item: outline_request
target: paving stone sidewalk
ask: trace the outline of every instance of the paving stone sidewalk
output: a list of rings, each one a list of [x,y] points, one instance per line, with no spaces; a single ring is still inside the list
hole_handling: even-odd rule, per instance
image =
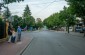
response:
[[[20,55],[21,51],[22,53],[23,51],[30,42],[32,41],[33,37],[23,37],[21,41],[22,42],[10,43],[6,42],[2,43],[0,43],[0,55]]]

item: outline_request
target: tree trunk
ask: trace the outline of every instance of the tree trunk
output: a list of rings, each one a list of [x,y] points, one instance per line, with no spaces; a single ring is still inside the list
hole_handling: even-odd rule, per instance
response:
[[[73,29],[72,31],[75,32],[75,26],[74,24]]]
[[[66,30],[69,34],[69,26],[68,27],[67,25]]]
[[[66,32],[67,30],[67,25],[66,27]]]
[[[67,30],[69,34],[69,26],[67,26]]]

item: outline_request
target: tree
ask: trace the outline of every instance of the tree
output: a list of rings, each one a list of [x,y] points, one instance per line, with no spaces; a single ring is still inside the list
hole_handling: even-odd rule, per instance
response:
[[[75,0],[66,0],[72,9],[70,10],[73,11],[74,14],[76,14],[76,16],[84,18],[82,17],[85,16],[85,0],[82,1],[78,0],[73,1]]]
[[[35,20],[33,16],[32,17],[31,15],[30,26],[34,27],[35,25]]]
[[[1,4],[0,2],[0,11],[2,8],[1,7],[5,7],[4,8],[6,7],[3,5],[15,2],[25,1],[23,0],[1,0],[2,2]]]
[[[22,26],[23,26],[23,21],[22,17],[20,17],[16,15],[13,16],[14,20],[13,23],[12,23],[14,28],[15,28],[16,30],[19,25]]]
[[[29,22],[31,19],[31,13],[28,5],[26,5],[23,16],[24,17],[24,21],[26,25],[29,25],[30,22]]]
[[[71,7],[66,8],[65,6],[64,9],[61,13],[60,16],[61,20],[62,19],[66,22],[67,30],[69,34],[69,27],[75,25],[76,18],[74,16],[71,11]]]
[[[39,18],[37,18],[37,20],[36,25],[38,29],[42,28],[43,26],[42,20]]]
[[[0,0],[3,2],[1,3],[0,4],[0,13],[1,15],[1,11],[2,7],[6,8],[5,4],[14,3],[12,2],[16,2],[25,1],[23,0]]]
[[[52,29],[55,24],[53,23],[55,23],[54,16],[55,15],[51,15],[43,21],[44,25],[46,25],[48,29]]]
[[[63,27],[65,23],[63,22],[65,21],[60,18],[60,13],[55,13],[53,14],[46,19],[44,20],[44,24],[50,29],[58,28],[56,29],[58,29],[62,27],[62,25]]]
[[[28,5],[26,5],[24,12],[23,17],[26,17],[31,16],[31,13]]]
[[[3,16],[6,18],[8,18],[12,15],[11,14],[8,7],[7,8],[3,14]]]
[[[80,17],[84,20],[83,21],[85,27],[85,0],[80,1],[82,0],[66,0],[72,9],[71,10],[73,13],[74,14],[78,17]],[[84,34],[85,34],[85,33],[84,32]]]
[[[73,14],[71,12],[71,8],[70,7],[66,8],[68,7],[64,7],[64,10],[60,11],[60,13],[55,13],[50,16],[46,19],[44,20],[44,24],[49,28],[51,29],[57,27],[57,29],[58,29],[64,26],[64,27],[67,26],[68,30],[68,34],[69,32],[69,27],[74,25],[75,23],[75,18]]]
[[[25,24],[30,27],[33,27],[35,24],[35,20],[33,16],[31,16],[31,13],[28,5],[26,5],[23,15]]]
[[[54,17],[54,23],[55,27],[60,28],[65,25],[65,24],[64,20],[60,18],[60,13],[55,13],[53,17]]]
[[[3,2],[3,3],[7,4],[15,2],[25,1],[23,0],[2,0]]]

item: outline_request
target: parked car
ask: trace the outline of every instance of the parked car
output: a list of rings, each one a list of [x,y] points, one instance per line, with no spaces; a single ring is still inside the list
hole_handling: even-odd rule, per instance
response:
[[[79,27],[75,27],[75,32],[78,32],[83,33],[84,32],[82,27],[80,25]]]

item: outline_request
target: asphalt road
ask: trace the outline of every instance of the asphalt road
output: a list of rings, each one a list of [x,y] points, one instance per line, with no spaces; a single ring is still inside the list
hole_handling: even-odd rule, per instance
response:
[[[85,55],[85,38],[75,36],[67,34],[63,32],[59,32],[49,31],[37,31],[28,33],[30,35],[28,36],[33,36],[34,38],[32,41],[23,53],[22,55]]]

